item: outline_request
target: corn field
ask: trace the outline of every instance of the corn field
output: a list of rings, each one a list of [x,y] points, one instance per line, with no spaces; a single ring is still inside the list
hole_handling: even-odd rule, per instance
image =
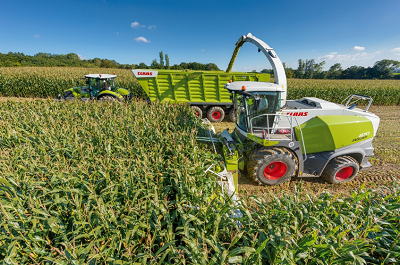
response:
[[[66,89],[76,86],[76,78],[82,78],[85,74],[96,73],[110,73],[115,72],[118,76],[116,83],[117,86],[129,89],[136,97],[147,98],[144,91],[129,70],[97,68],[99,69],[77,68],[43,67],[17,67],[8,68],[4,67],[0,69],[0,96],[7,97],[55,98]],[[288,79],[288,99],[295,99],[307,96],[320,98],[334,102],[339,103],[350,94],[360,94],[372,97],[374,105],[392,105],[399,104],[400,94],[400,80],[321,80],[299,79]]]
[[[118,76],[115,80],[116,86],[129,89],[136,97],[145,97],[145,93],[138,83],[134,78],[133,74],[128,70],[96,68],[73,68],[51,67],[14,67],[8,68],[6,67],[0,68],[0,96],[7,97],[43,98],[56,98],[59,94],[63,95],[63,91],[69,88],[77,86],[77,78],[83,78],[84,75],[97,73],[110,74],[114,72]],[[84,85],[84,81],[81,81],[80,86]]]
[[[72,102],[58,103],[51,100],[0,102],[0,262],[6,264],[235,264],[398,264],[400,260],[400,185],[395,182],[381,189],[364,191],[362,187],[350,197],[345,198],[324,193],[318,197],[302,193],[300,185],[295,194],[276,197],[272,193],[260,197],[238,194],[243,198],[238,206],[222,193],[211,173],[204,174],[207,168],[221,160],[220,156],[207,152],[209,147],[195,142],[200,123],[188,106],[137,102],[133,104],[112,104],[105,102]],[[243,213],[243,217],[234,219],[231,212],[235,207]]]
[[[369,96],[373,99],[373,105],[391,105],[400,104],[400,80],[332,80],[310,79],[288,79],[288,99],[297,99],[303,97],[317,97],[332,102],[339,103],[351,94],[359,94]]]

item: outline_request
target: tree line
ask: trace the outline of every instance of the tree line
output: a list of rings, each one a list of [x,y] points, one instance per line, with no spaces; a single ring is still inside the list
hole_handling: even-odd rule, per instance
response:
[[[161,51],[159,54],[161,59],[158,62],[155,58],[149,66],[142,62],[139,64],[121,64],[113,60],[96,58],[92,59],[81,59],[77,54],[73,53],[62,55],[47,53],[38,53],[32,56],[17,52],[10,52],[6,54],[0,53],[0,67],[20,67],[24,66],[49,67],[74,67],[97,68],[137,69],[160,69],[183,70],[187,69],[190,70],[206,70],[219,71],[220,69],[213,63],[204,64],[195,62],[186,63],[184,62],[170,66],[169,57]]]
[[[183,62],[179,64],[170,65],[169,56],[161,51],[159,54],[159,60],[154,59],[149,66],[142,62],[139,64],[121,64],[113,60],[96,58],[92,59],[81,59],[77,54],[73,53],[62,55],[46,53],[38,53],[32,56],[17,52],[10,52],[6,54],[0,53],[0,67],[40,66],[53,67],[72,67],[101,68],[134,69],[160,69],[183,70],[214,71],[220,71],[217,65],[213,63],[204,64],[195,62]],[[340,63],[333,64],[329,69],[324,71],[323,68],[325,61],[318,63],[314,59],[306,60],[299,59],[297,69],[287,67],[283,62],[286,72],[287,78],[312,79],[400,79],[400,74],[395,75],[396,72],[400,72],[400,62],[386,59],[378,61],[371,67],[353,66],[343,69]],[[261,73],[269,73],[273,75],[273,70],[263,69]]]
[[[400,71],[400,62],[398,61],[385,59],[375,62],[373,66],[371,67],[353,66],[343,69],[340,63],[333,64],[327,71],[322,70],[325,64],[325,60],[317,64],[314,59],[306,60],[298,59],[298,68],[295,69],[288,67],[283,63],[288,78],[311,79],[400,79],[400,75],[393,74]],[[260,72],[273,74],[273,70],[264,69]]]

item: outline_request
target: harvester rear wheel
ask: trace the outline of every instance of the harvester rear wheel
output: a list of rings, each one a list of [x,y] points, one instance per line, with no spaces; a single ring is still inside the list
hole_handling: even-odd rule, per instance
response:
[[[213,107],[211,107],[207,112],[207,118],[212,122],[220,122],[224,119],[225,115],[224,111],[221,107],[215,106]]]
[[[337,184],[351,181],[357,174],[359,170],[359,165],[357,161],[353,157],[347,156],[341,156],[332,159],[328,164],[323,172],[321,176],[327,183]]]
[[[192,108],[194,112],[197,117],[202,118],[203,113],[202,112],[201,108],[200,108],[196,106],[192,106],[191,108]]]
[[[229,112],[229,117],[232,122],[235,122],[236,118],[236,114],[233,107],[232,107]]]
[[[298,167],[298,162],[297,157],[285,148],[275,148],[261,147],[260,149],[256,149],[250,154],[248,159],[247,166],[248,175],[256,182],[261,185],[277,185],[282,183],[288,180],[296,174]]]

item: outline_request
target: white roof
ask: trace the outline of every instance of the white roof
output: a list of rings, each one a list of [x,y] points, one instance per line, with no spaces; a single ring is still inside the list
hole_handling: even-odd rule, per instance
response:
[[[117,76],[118,75],[102,74],[88,74],[90,75],[85,75],[85,77],[90,78],[105,79],[116,78]]]
[[[225,88],[231,91],[241,91],[243,86],[247,89],[244,90],[247,92],[252,92],[273,91],[282,91],[283,89],[282,87],[274,83],[265,82],[245,81],[241,81],[237,82],[234,82],[225,84]]]

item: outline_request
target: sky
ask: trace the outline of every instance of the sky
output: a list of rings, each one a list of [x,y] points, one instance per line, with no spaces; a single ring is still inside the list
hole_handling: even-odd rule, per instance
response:
[[[123,64],[138,64],[142,61],[149,66],[154,59],[159,60],[159,51],[168,54],[171,65],[183,62],[215,63],[222,70],[226,70],[239,37],[251,33],[272,47],[280,58],[288,67],[297,68],[299,59],[314,59],[318,62],[325,61],[324,70],[336,63],[341,63],[343,69],[354,65],[367,67],[382,59],[400,60],[400,0],[394,0],[345,0],[330,0],[242,1],[233,0],[227,1],[205,0],[180,1],[124,0],[115,1],[107,0],[14,0],[10,1],[0,0],[1,13],[0,20],[0,53],[17,52],[32,55],[41,52],[56,54],[76,53],[83,59],[97,58],[114,60]],[[238,54],[233,71],[246,71],[271,69],[271,65],[262,53],[257,53],[257,47],[250,43],[245,43]]]

